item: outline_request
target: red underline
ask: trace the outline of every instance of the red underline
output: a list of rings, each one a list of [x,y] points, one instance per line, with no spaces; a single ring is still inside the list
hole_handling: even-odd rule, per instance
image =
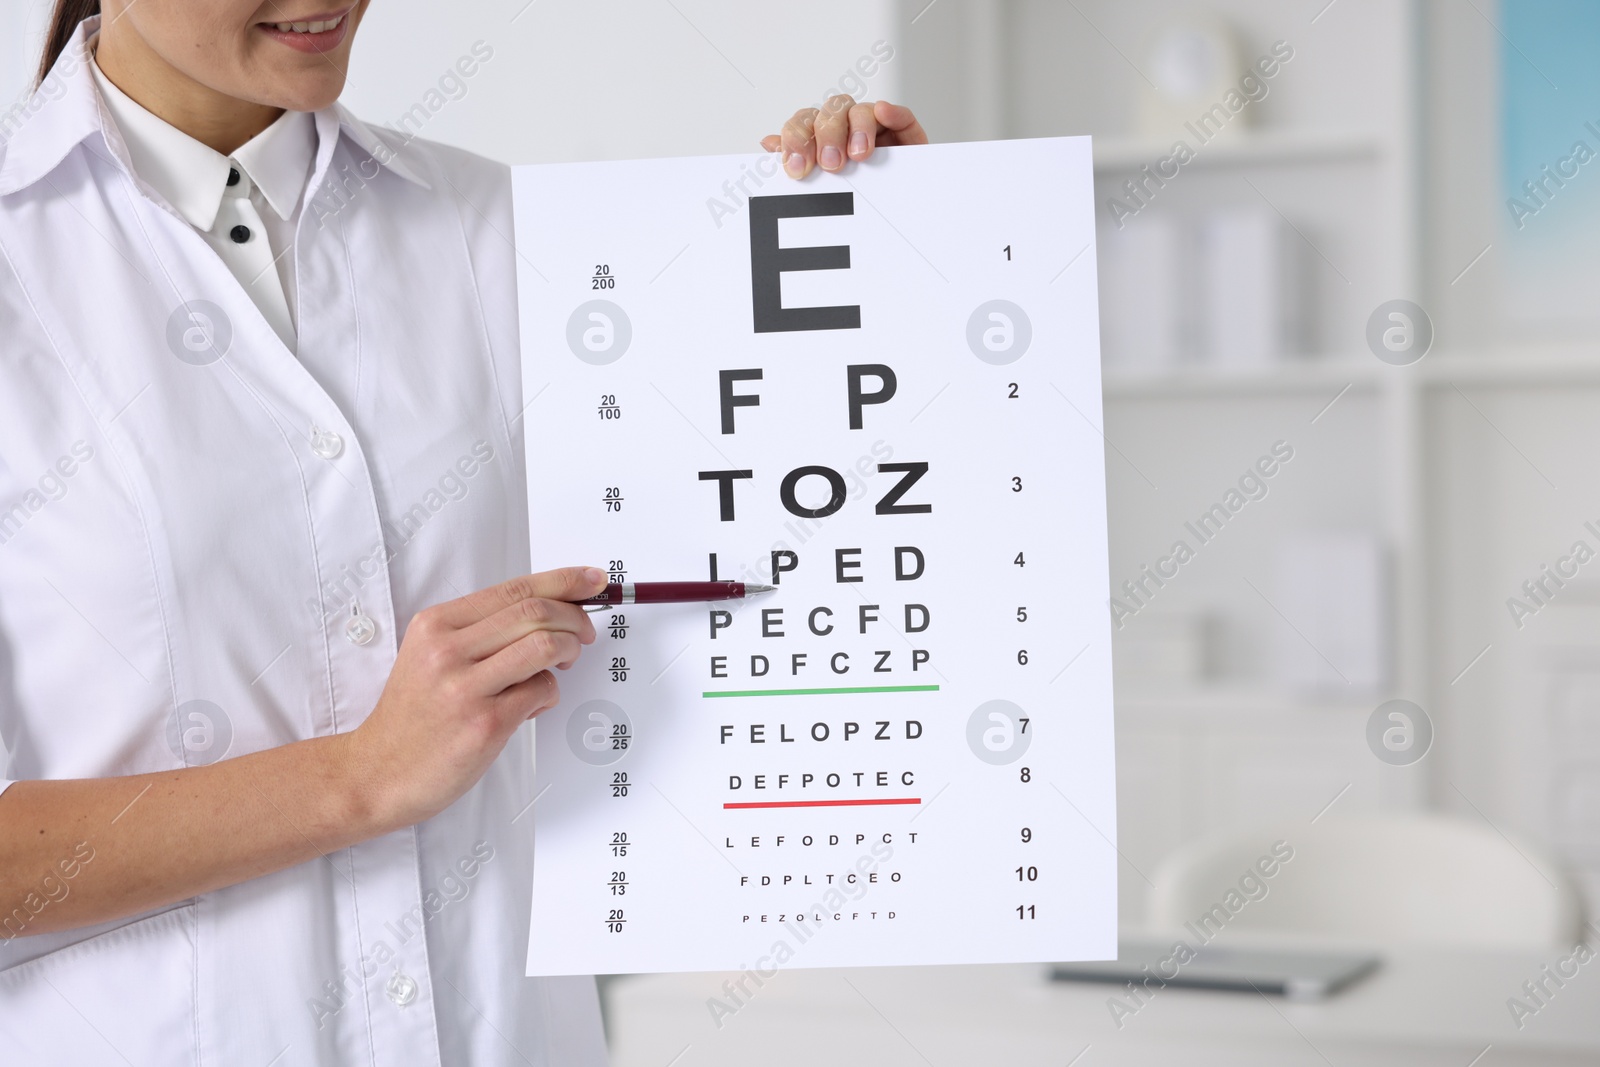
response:
[[[725,803],[723,809],[793,808],[802,807],[892,805],[920,804],[920,798],[894,798],[888,799],[818,800],[761,802]]]

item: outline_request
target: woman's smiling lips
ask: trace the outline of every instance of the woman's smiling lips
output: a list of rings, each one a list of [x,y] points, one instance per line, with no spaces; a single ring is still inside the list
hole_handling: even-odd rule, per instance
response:
[[[348,32],[350,8],[341,11],[327,14],[318,14],[309,18],[284,21],[258,23],[257,28],[268,36],[290,47],[309,53],[323,53],[338,47],[344,40]]]

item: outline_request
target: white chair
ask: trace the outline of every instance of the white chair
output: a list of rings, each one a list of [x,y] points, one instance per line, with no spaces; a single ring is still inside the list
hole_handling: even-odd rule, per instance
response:
[[[1516,949],[1569,949],[1581,938],[1584,925],[1581,898],[1572,879],[1537,847],[1507,839],[1486,824],[1433,816],[1329,819],[1210,836],[1174,852],[1152,873],[1151,927],[1176,930],[1209,916],[1207,931],[1216,927],[1373,944],[1411,943]],[[1256,865],[1280,841],[1294,853],[1267,878]]]

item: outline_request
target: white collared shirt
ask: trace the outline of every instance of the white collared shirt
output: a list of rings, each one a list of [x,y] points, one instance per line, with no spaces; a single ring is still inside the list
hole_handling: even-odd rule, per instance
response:
[[[228,158],[149,112],[110,81],[91,57],[90,66],[99,92],[123,141],[135,174],[204,236],[290,349],[296,348],[294,310],[295,278],[291,250],[301,197],[317,147],[316,125],[310,113],[287,111]]]
[[[379,699],[407,621],[422,608],[504,580],[528,568],[523,424],[519,367],[509,170],[464,152],[369,129],[338,105],[311,115],[317,144],[288,252],[299,285],[297,354],[178,204],[140,175],[132,138],[120,136],[89,69],[88,19],[26,107],[0,114],[0,752],[4,779],[107,777],[175,769],[356,728]],[[521,731],[473,788],[433,819],[305,863],[145,913],[91,927],[33,935],[28,924],[95,871],[96,857],[147,810],[134,796],[115,821],[83,828],[83,841],[21,899],[0,902],[0,1063],[272,1064],[453,1065],[601,1065],[605,1060],[593,980],[524,978],[532,868],[532,729]],[[276,179],[252,170],[271,211]]]

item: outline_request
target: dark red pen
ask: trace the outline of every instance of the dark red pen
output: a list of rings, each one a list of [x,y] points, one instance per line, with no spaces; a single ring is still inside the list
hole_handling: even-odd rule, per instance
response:
[[[662,582],[610,583],[602,594],[576,602],[585,606],[612,606],[626,604],[703,602],[742,598],[772,591],[775,586],[729,581],[705,581],[701,582]]]

